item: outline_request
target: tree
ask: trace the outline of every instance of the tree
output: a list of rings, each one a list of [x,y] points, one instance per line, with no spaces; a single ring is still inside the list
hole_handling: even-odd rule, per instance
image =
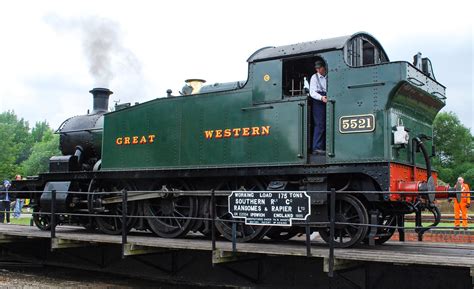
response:
[[[474,182],[474,167],[472,168],[471,168],[463,174],[463,178],[467,181],[465,182],[469,182],[471,190],[473,190]]]
[[[0,114],[0,124],[9,125],[11,129],[10,133],[13,137],[13,141],[15,145],[18,149],[17,154],[15,157],[14,163],[17,165],[28,158],[31,152],[31,147],[33,143],[33,140],[29,131],[29,123],[22,118],[20,120],[14,112],[15,111],[8,111]],[[15,175],[15,172],[12,173]]]
[[[56,155],[61,155],[58,148],[59,140],[59,136],[53,134],[52,130],[49,129],[45,131],[41,142],[37,142],[33,145],[32,152],[29,158],[23,162],[21,166],[21,170],[23,174],[29,176],[38,174],[44,172],[48,172],[49,161],[50,157]]]
[[[54,135],[46,121],[36,123],[34,128],[30,132],[28,122],[21,118],[20,120],[13,111],[8,111],[0,114],[0,179],[11,179],[15,174],[30,175],[35,175],[41,172],[47,171],[50,157],[59,153],[58,149],[59,137]]]
[[[18,145],[14,139],[14,131],[15,129],[13,125],[0,122],[0,180],[9,179],[16,173],[17,167],[16,160],[18,155],[19,149]]]
[[[461,124],[457,116],[452,112],[445,112],[438,114],[433,124],[434,130],[433,132],[434,136],[434,140],[439,154],[439,161],[444,165],[467,160],[470,161],[474,161],[474,146],[473,137],[471,134],[470,130]]]
[[[34,142],[41,142],[45,133],[50,130],[49,124],[45,121],[41,122],[36,122],[34,128],[32,128],[31,134]]]
[[[474,138],[469,129],[462,125],[457,116],[452,112],[441,112],[436,118],[433,125],[433,130],[434,142],[437,149],[438,155],[433,161],[434,166],[439,169],[439,176],[442,180],[451,184],[455,183],[458,176],[463,176],[472,169],[474,171]],[[468,180],[473,182],[474,180]]]

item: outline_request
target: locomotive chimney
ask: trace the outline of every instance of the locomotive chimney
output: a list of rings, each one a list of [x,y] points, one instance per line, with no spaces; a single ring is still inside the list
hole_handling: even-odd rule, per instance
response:
[[[108,105],[109,95],[113,93],[112,91],[106,88],[95,88],[89,91],[93,96],[93,109],[92,114],[98,113],[101,112],[107,112],[108,110]]]

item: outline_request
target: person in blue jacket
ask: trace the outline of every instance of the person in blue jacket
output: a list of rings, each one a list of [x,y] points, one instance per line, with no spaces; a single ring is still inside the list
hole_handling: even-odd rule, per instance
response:
[[[20,218],[23,206],[25,201],[24,199],[16,198],[15,203],[13,214],[13,217],[16,218]],[[16,175],[15,178],[15,180],[22,180],[21,175]]]

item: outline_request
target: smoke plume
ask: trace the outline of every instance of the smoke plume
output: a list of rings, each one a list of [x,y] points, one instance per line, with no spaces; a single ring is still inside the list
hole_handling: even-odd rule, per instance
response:
[[[141,75],[141,63],[134,54],[122,44],[121,33],[120,27],[118,23],[109,19],[93,16],[85,17],[78,19],[64,19],[56,15],[47,15],[44,20],[59,32],[71,33],[72,32],[80,37],[82,43],[84,55],[88,64],[89,71],[94,80],[94,87],[109,87],[116,74],[121,72],[128,73],[133,73],[134,76]]]

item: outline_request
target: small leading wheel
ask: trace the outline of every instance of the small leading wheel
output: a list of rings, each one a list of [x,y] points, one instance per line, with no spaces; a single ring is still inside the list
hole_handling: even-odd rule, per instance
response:
[[[233,219],[228,211],[228,197],[216,197],[216,214],[217,220],[215,224],[218,231],[228,240],[232,240],[232,225],[235,220]],[[236,241],[239,242],[255,241],[263,238],[269,229],[269,226],[247,225],[240,221],[236,223]],[[245,179],[235,179],[225,182],[218,186],[217,190],[242,191],[262,191],[266,189],[258,180],[251,178]]]
[[[166,238],[173,238],[185,236],[194,226],[198,211],[198,199],[193,196],[182,196],[173,194],[172,191],[186,191],[190,189],[183,181],[178,181],[175,183],[171,183],[161,187],[165,197],[146,200],[143,205],[144,215],[149,217],[147,221],[150,228],[156,235]]]
[[[122,233],[123,222],[122,221],[123,208],[122,201],[104,204],[101,212],[98,213],[101,215],[112,215],[110,216],[99,216],[95,217],[95,222],[99,230],[104,233],[113,235],[117,235]],[[120,184],[100,186],[100,190],[96,190],[96,194],[91,194],[92,201],[88,202],[91,204],[96,204],[107,199],[111,199],[114,197],[119,197],[121,195],[113,192],[119,192],[124,189],[128,191],[136,190],[132,185],[125,183]],[[127,202],[127,216],[136,216],[138,211],[138,202]],[[134,227],[138,220],[138,218],[133,218],[127,217],[125,230],[128,232]],[[90,208],[91,211],[96,211],[96,208]],[[110,192],[105,194],[102,192]]]
[[[47,231],[51,229],[51,219],[50,214],[42,214],[40,209],[37,207],[35,207],[33,211],[33,221],[34,223],[40,230]]]
[[[334,241],[335,247],[346,248],[358,244],[367,236],[368,228],[368,214],[366,208],[360,200],[351,195],[344,194],[336,197],[336,206],[335,219],[336,223],[342,223],[340,224],[335,224]],[[328,245],[330,241],[330,231],[329,227],[319,229],[320,236]]]

